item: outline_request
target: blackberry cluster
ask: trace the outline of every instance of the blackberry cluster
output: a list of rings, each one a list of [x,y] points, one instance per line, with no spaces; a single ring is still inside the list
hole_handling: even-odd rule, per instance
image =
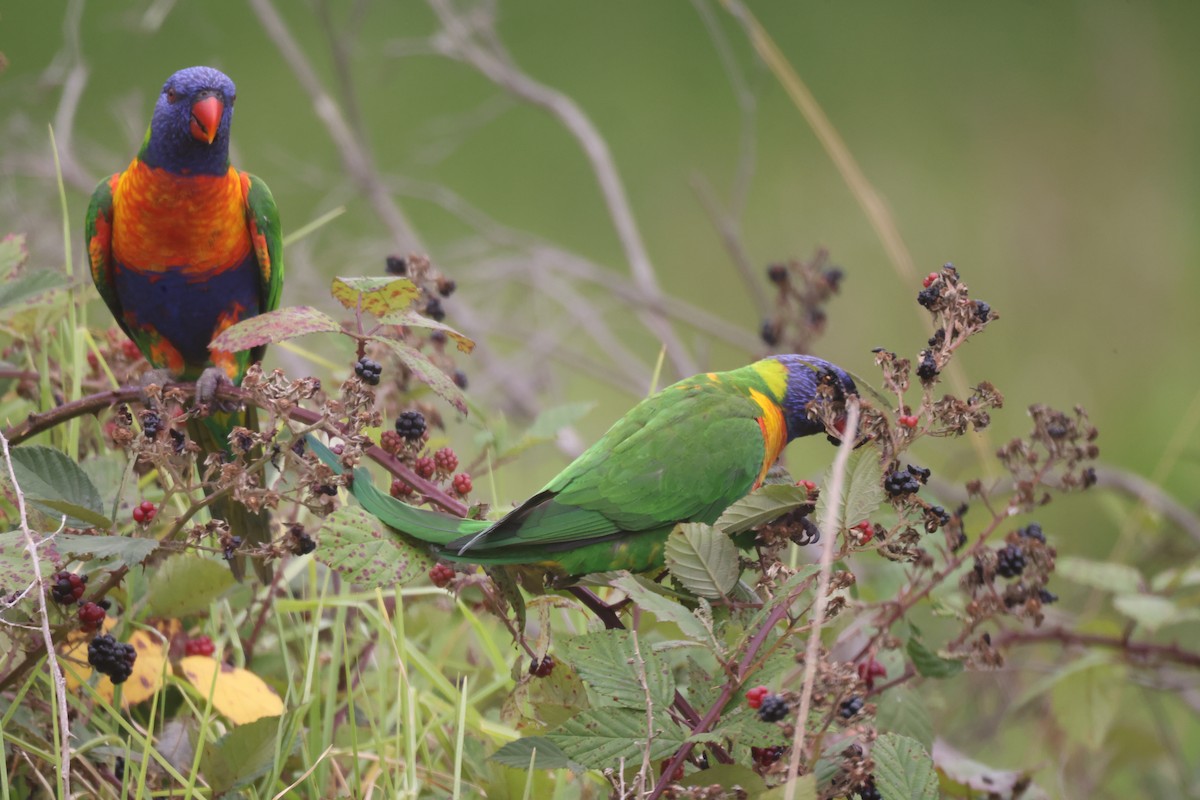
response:
[[[301,524],[292,524],[288,531],[288,549],[293,555],[302,556],[313,552],[317,547],[317,543]]]
[[[77,615],[82,629],[86,632],[92,632],[98,629],[104,622],[106,615],[105,607],[95,602],[85,602],[78,607]]]
[[[756,764],[762,767],[766,767],[778,761],[783,755],[785,751],[785,747],[781,746],[765,747],[761,748],[752,746],[750,749],[752,758]]]
[[[915,475],[908,471],[898,470],[889,474],[884,481],[884,488],[889,497],[899,497],[917,493],[920,489],[920,483]]]
[[[774,323],[770,320],[764,320],[760,330],[760,336],[762,340],[767,346],[772,347],[776,346],[779,342],[779,333]]]
[[[408,271],[408,267],[407,260],[402,257],[393,255],[386,258],[386,272],[391,275],[402,276],[406,275]]]
[[[987,323],[991,310],[989,304],[978,299],[975,304],[976,317],[980,323]]]
[[[466,373],[460,369],[456,369],[452,377],[452,379],[458,388],[465,391],[468,386],[468,379]]]
[[[931,310],[940,298],[941,294],[941,285],[935,282],[924,288],[918,293],[917,302],[923,307]]]
[[[1012,578],[1021,574],[1026,564],[1023,549],[1017,545],[1006,545],[997,552],[997,574],[1005,578]]]
[[[1036,523],[1032,523],[1024,528],[1018,529],[1017,533],[1020,537],[1031,539],[1039,542],[1045,545],[1046,541],[1044,533],[1040,525]]]
[[[789,705],[786,699],[778,695],[769,695],[762,699],[761,705],[758,710],[758,717],[764,722],[777,722],[786,718],[789,712]]]
[[[414,410],[401,412],[395,423],[395,430],[409,442],[419,440],[426,430],[426,422],[422,413]]]
[[[384,430],[380,436],[380,447],[386,452],[392,455],[397,455],[400,451],[404,444],[404,439],[395,430]]]
[[[225,561],[230,561],[235,557],[237,549],[241,547],[243,539],[239,536],[231,536],[223,548],[223,557]],[[336,495],[336,489],[332,492]],[[332,487],[321,487],[324,488],[334,488]]]
[[[786,283],[788,279],[788,269],[785,264],[777,263],[768,266],[767,271],[767,276],[772,283],[779,285]]]
[[[1038,597],[1043,605],[1047,605],[1055,603],[1060,597],[1044,588],[1038,589]]]
[[[437,563],[429,570],[429,577],[432,583],[439,588],[445,588],[455,576],[455,570],[447,564]]]
[[[88,663],[97,671],[108,676],[114,684],[121,684],[130,677],[137,655],[133,645],[117,642],[110,634],[103,634],[92,639],[88,647]]]
[[[437,292],[443,297],[448,297],[452,295],[457,288],[457,284],[455,280],[443,277],[438,277],[436,284]]]
[[[141,421],[145,437],[151,439],[156,438],[162,429],[162,421],[160,416],[155,410],[147,410],[141,414]]]
[[[185,655],[190,656],[205,656],[210,657],[214,655],[215,651],[215,645],[209,636],[203,635],[192,639],[188,639],[185,645]]]
[[[436,471],[436,464],[432,458],[428,457],[419,457],[413,463],[413,470],[419,476],[427,480],[431,479]]]
[[[547,677],[551,674],[555,666],[555,662],[553,658],[547,654],[540,659],[532,658],[529,668],[529,674],[533,676],[542,678]]]
[[[844,719],[851,719],[861,711],[864,705],[863,697],[855,695],[843,702],[839,708],[839,715]]]
[[[944,328],[939,328],[927,341],[928,346],[931,348],[940,348],[944,345],[946,333]]]
[[[354,368],[355,374],[366,383],[373,386],[379,384],[382,368],[379,363],[369,358],[364,357],[355,362]]]
[[[84,593],[88,578],[86,574],[81,575],[67,571],[60,571],[51,576],[51,596],[54,601],[64,605],[68,605],[78,602]]]
[[[935,358],[930,350],[923,350],[921,353],[921,360],[916,372],[919,378],[925,381],[931,380],[939,374],[939,372]]]
[[[456,454],[452,448],[444,447],[435,452],[433,457],[437,471],[449,474],[453,472],[458,466],[459,462]]]

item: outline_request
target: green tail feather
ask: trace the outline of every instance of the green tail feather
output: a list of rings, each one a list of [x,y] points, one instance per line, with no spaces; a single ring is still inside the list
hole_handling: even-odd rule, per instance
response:
[[[188,419],[188,436],[201,447],[199,459],[201,463],[213,452],[229,454],[228,437],[235,427],[244,427],[257,431],[257,411],[253,406],[234,412],[215,412],[206,417]],[[254,547],[271,542],[272,536],[269,514],[266,510],[255,512],[225,494],[213,502],[209,507],[212,518],[226,521],[232,535],[241,537],[243,545]],[[230,561],[231,570],[238,581],[243,580],[246,570],[246,562],[250,561],[259,580],[268,586],[273,580],[273,568],[264,560],[239,556]],[[257,460],[262,454],[257,449],[249,454],[250,459]],[[265,468],[258,476],[260,486],[265,484]]]

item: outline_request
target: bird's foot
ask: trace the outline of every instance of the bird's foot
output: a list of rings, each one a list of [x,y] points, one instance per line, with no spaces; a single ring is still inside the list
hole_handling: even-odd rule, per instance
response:
[[[233,385],[225,371],[218,367],[209,367],[204,370],[196,381],[196,403],[218,411],[229,412],[236,410],[239,404],[235,401],[225,401],[217,398],[217,394],[222,385]]]

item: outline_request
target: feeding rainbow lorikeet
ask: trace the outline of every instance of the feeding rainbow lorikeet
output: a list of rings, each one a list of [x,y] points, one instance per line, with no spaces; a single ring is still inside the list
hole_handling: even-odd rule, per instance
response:
[[[778,355],[729,372],[711,372],[687,378],[641,401],[539,492],[495,522],[465,519],[408,505],[375,488],[366,469],[356,468],[350,490],[365,510],[402,535],[432,545],[437,557],[452,561],[537,568],[561,585],[584,574],[622,569],[639,572],[662,567],[667,536],[679,522],[715,523],[727,507],[761,484],[787,443],[797,438],[825,432],[824,423],[810,417],[807,408],[822,384],[829,386],[836,400],[858,392],[849,374],[827,361],[803,355]],[[321,460],[341,473],[338,457],[310,436],[310,444]]]
[[[196,380],[198,401],[208,404],[222,380],[239,385],[251,363],[262,359],[264,347],[236,353],[209,350],[209,343],[230,325],[278,307],[283,281],[282,242],[276,203],[264,181],[230,166],[228,150],[236,87],[221,71],[207,67],[193,67],[174,73],[163,86],[143,145],[126,170],[103,180],[93,194],[86,220],[86,241],[94,284],[118,323],[156,370],[155,379]],[[235,427],[257,428],[255,408],[231,411],[220,409],[205,418],[188,420],[189,436],[200,445],[204,455],[229,451],[228,437]],[[268,514],[252,511],[225,495],[210,506],[214,518],[225,519],[234,535],[251,545],[271,540]],[[256,560],[255,570],[263,580],[270,580],[270,568]],[[240,579],[245,567],[239,558],[230,564]]]

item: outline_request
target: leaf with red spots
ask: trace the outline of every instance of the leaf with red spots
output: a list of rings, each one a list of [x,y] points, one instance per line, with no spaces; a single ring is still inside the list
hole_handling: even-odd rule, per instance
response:
[[[420,290],[410,279],[399,277],[339,277],[334,279],[331,290],[332,296],[348,309],[360,308],[371,315],[378,317],[406,309],[420,294]]]
[[[350,582],[369,588],[388,587],[406,583],[419,575],[426,574],[434,562],[426,551],[410,545],[402,539],[382,533],[377,519],[359,507],[343,507],[326,517],[318,534],[319,546],[314,555],[317,560],[335,570]]]
[[[372,336],[370,340],[385,344],[415,377],[444,399],[451,403],[463,414],[467,414],[467,407],[464,395],[461,390],[448,375],[435,365],[421,352],[402,342],[378,336]]]
[[[323,312],[309,306],[293,306],[266,312],[234,324],[225,330],[210,343],[209,349],[214,351],[237,352],[314,333],[341,331],[341,326],[337,321]]]
[[[454,340],[459,350],[464,353],[469,353],[475,348],[475,342],[447,325],[424,316],[411,309],[403,310],[389,313],[380,317],[379,321],[384,324],[423,328],[441,331]]]

